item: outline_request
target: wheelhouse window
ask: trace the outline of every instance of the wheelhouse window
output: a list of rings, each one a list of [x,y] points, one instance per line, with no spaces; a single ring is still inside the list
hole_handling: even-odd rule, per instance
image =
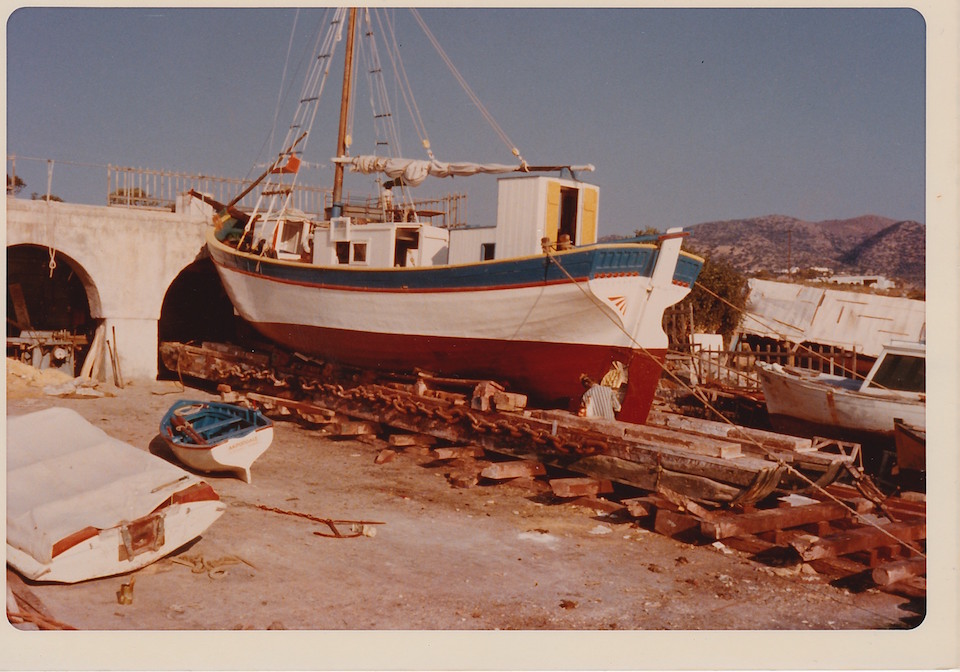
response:
[[[925,392],[925,358],[905,355],[888,354],[878,368],[869,386],[873,387],[914,392]]]
[[[349,256],[350,252],[350,245],[349,241],[341,241],[336,243],[336,250],[337,262],[340,264],[348,264],[350,260]]]
[[[481,261],[493,260],[495,257],[495,243],[481,243]]]
[[[367,260],[367,242],[356,242],[352,244],[352,263],[366,264]]]

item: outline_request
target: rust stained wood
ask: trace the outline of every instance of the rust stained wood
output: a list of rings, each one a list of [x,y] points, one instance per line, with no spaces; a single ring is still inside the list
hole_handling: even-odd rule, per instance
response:
[[[713,520],[701,522],[701,531],[704,536],[715,540],[764,532],[824,521],[829,521],[847,517],[850,513],[844,505],[830,502],[794,507],[784,507],[741,514],[717,514]]]
[[[590,442],[604,447],[611,454],[573,461],[576,456],[553,456],[552,461],[586,475],[613,480],[648,490],[655,490],[659,473],[664,483],[674,490],[705,501],[731,502],[758,480],[758,475],[779,469],[773,463],[753,458],[731,461],[694,454],[674,447],[643,445],[592,433],[579,432],[558,426],[557,435],[562,441],[577,444]],[[489,450],[508,453],[520,457],[538,456],[538,447],[525,435],[518,438],[497,434],[475,433],[470,427],[423,415],[411,416],[390,405],[381,408],[359,400],[335,398],[323,401],[343,414],[368,418],[383,424],[432,435],[454,442],[468,440]],[[529,418],[517,419],[533,432],[551,433],[554,429],[551,422]],[[428,408],[445,406],[435,400],[404,394],[410,403],[418,403]],[[484,416],[480,411],[470,411],[478,417],[487,417],[491,422],[498,419],[496,415]],[[769,493],[772,487],[756,494],[758,498]],[[390,393],[401,394],[396,389]]]
[[[493,480],[500,480],[545,475],[546,469],[542,462],[530,460],[515,460],[517,461],[501,462],[492,464],[483,469],[480,473],[482,477]]]
[[[585,457],[569,465],[569,469],[594,476],[632,485],[645,490],[656,491],[661,485],[696,500],[722,503],[734,501],[742,492],[742,488],[719,482],[704,476],[659,469],[654,465],[647,465],[607,455],[595,455]]]
[[[485,452],[483,448],[479,446],[453,446],[449,447],[442,447],[434,448],[432,453],[437,460],[463,459],[470,459],[484,456]]]
[[[685,430],[703,435],[742,441],[756,441],[765,447],[793,451],[802,451],[812,449],[812,441],[808,439],[766,431],[732,425],[726,423],[689,417],[677,414],[651,411],[647,420],[647,424],[660,426],[668,428]]]
[[[473,416],[489,423],[508,422],[519,435],[478,433],[470,424],[451,422],[425,414],[414,416],[399,410],[393,404],[375,405],[367,400],[337,397],[324,399],[322,403],[344,414],[357,416],[409,430],[425,433],[456,442],[469,440],[491,450],[508,451],[525,457],[544,451],[531,440],[530,434],[550,435],[555,428],[559,442],[575,445],[595,446],[609,456],[654,467],[659,466],[670,471],[714,479],[741,489],[753,485],[759,474],[783,469],[771,462],[756,458],[743,458],[733,461],[694,453],[675,446],[656,445],[608,437],[595,432],[579,431],[534,418],[515,416],[504,417],[471,409]],[[428,410],[439,408],[443,412],[447,407],[435,400],[394,389],[372,384],[366,388],[373,393],[383,393],[385,397],[396,396],[401,404],[418,405]]]
[[[388,443],[393,446],[405,447],[408,446],[434,446],[437,442],[437,438],[433,436],[424,434],[391,434],[388,439]]]
[[[731,458],[739,456],[742,452],[740,443],[723,440],[713,437],[677,431],[649,425],[643,426],[610,419],[580,417],[564,411],[533,411],[531,417],[544,420],[555,421],[563,426],[586,431],[597,432],[616,438],[637,441],[642,441],[683,448],[699,454],[722,458]]]
[[[926,535],[925,521],[912,521],[884,525],[879,528],[871,526],[859,528],[822,538],[809,536],[794,540],[791,544],[805,561],[838,556],[863,551],[868,551],[878,547],[895,545],[925,539]]]
[[[332,422],[336,415],[334,411],[320,405],[257,393],[248,393],[244,395],[247,399],[256,402],[271,411],[279,409],[294,413],[312,422]]]
[[[612,485],[609,480],[602,480],[589,477],[572,477],[570,478],[549,479],[549,484],[554,495],[563,498],[573,498],[583,496],[591,496],[603,493],[609,493],[613,491]]]

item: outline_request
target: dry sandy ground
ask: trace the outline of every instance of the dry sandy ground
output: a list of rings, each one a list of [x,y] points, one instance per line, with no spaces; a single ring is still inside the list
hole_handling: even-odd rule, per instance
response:
[[[814,575],[783,576],[736,553],[675,541],[580,506],[557,502],[527,486],[488,483],[465,489],[453,487],[444,475],[450,470],[420,449],[408,450],[389,463],[375,464],[378,446],[354,440],[334,441],[294,422],[278,422],[272,447],[254,464],[251,485],[233,478],[207,477],[228,507],[222,517],[194,544],[136,573],[132,604],[118,604],[118,590],[131,576],[112,577],[73,585],[30,584],[54,617],[83,630],[235,630],[239,629],[380,630],[860,630],[913,628],[919,621],[920,604],[874,590],[850,592]],[[178,398],[213,398],[210,394],[171,382],[135,383],[111,396],[92,399],[55,398],[8,385],[8,415],[16,415],[55,405],[71,407],[113,436],[172,460],[158,436],[158,423],[166,408]],[[325,518],[376,521],[374,536],[340,539],[317,536],[328,529],[312,520],[263,510],[258,505]]]

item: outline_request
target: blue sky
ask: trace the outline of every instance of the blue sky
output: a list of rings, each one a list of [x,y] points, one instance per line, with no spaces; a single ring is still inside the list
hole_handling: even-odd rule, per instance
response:
[[[814,221],[870,214],[925,222],[925,21],[911,9],[423,9],[419,11],[463,76],[529,163],[594,163],[598,170],[582,177],[601,186],[601,233],[630,233],[636,229],[778,214]],[[297,24],[288,79],[315,33],[324,10],[262,9],[22,8],[7,21],[7,155],[18,154],[17,171],[27,182],[26,193],[46,191],[47,164],[30,158],[54,159],[53,192],[68,201],[105,203],[107,164],[236,177],[255,175],[268,155],[263,149],[272,127],[295,16]],[[439,160],[511,162],[512,157],[446,69],[406,9],[392,10],[401,38],[401,51],[433,148]],[[494,179],[478,177],[434,182],[423,194],[467,190],[472,224],[493,224]],[[335,149],[335,96],[327,90],[326,118],[310,145],[311,162],[328,162]],[[328,166],[305,174],[304,182],[330,186],[333,171]],[[421,159],[416,135],[404,133],[406,154]],[[366,90],[360,91],[356,116],[369,115]],[[280,139],[290,114],[288,105],[281,110]],[[393,110],[403,125],[407,109],[398,103]],[[366,177],[347,184],[360,191]]]

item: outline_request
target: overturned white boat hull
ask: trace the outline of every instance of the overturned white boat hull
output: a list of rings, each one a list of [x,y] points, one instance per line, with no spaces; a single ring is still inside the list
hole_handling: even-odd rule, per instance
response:
[[[8,419],[7,563],[25,577],[35,581],[69,583],[130,572],[152,563],[198,537],[223,513],[225,506],[207,483],[174,465],[112,437],[67,408],[53,408]]]

